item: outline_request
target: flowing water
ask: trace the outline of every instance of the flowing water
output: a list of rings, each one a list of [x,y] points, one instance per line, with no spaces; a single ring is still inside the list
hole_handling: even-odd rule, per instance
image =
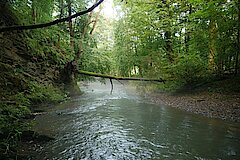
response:
[[[76,99],[58,106],[52,110],[47,114],[36,117],[36,122],[35,131],[52,136],[56,139],[49,143],[38,156],[39,160],[45,159],[56,160],[72,160],[76,159],[91,160],[116,160],[175,159],[190,160],[194,159],[198,160],[207,159],[224,159],[229,160],[240,159],[240,124],[200,116],[181,111],[173,108],[150,103],[148,100],[138,96],[134,90],[124,85],[118,84],[114,86],[113,95],[110,94],[110,84],[106,85],[94,82],[82,88],[84,94]]]

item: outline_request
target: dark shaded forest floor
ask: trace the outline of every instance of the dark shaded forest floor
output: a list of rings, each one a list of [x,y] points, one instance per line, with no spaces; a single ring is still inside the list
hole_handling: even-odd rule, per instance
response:
[[[147,95],[151,100],[152,102],[169,106],[190,112],[203,115],[208,117],[215,118],[219,118],[224,120],[228,120],[238,122],[240,122],[240,79],[238,76],[237,78],[225,79],[210,82],[206,83],[200,83],[193,85],[186,85],[174,92],[155,91]]]
[[[54,140],[54,138],[46,136],[47,135],[41,135],[33,131],[24,131],[21,135],[20,139],[16,142],[16,146],[15,147],[7,148],[4,152],[3,149],[0,153],[0,159],[3,160],[34,160],[36,155],[36,153],[40,153],[43,148],[49,141]]]

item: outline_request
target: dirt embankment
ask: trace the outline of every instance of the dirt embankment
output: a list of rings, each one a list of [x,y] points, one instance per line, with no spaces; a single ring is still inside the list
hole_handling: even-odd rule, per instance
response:
[[[226,95],[218,93],[213,93],[205,92],[201,91],[203,92],[191,93],[175,93],[157,92],[147,95],[153,102],[161,104],[166,105],[190,112],[191,112],[213,118],[218,118],[226,120],[232,120],[230,121],[240,122],[240,94],[236,94]]]

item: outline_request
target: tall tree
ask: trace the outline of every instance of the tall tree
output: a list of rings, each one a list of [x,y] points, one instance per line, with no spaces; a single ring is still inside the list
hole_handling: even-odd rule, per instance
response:
[[[72,19],[70,19],[68,20],[69,34],[70,40],[70,44],[72,51],[73,53],[74,51],[74,44],[75,46],[74,33],[73,23]],[[69,18],[72,14],[72,0],[67,0],[68,12],[68,13]]]
[[[239,64],[239,59],[240,45],[240,0],[239,0],[236,2],[238,13],[237,21],[238,19],[237,28],[237,46],[236,55],[235,70],[235,75],[239,74],[238,73],[238,69],[239,65],[238,62]]]

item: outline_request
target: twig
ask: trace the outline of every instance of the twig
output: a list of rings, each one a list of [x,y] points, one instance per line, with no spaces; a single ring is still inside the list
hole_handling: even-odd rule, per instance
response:
[[[125,84],[120,81],[120,80],[116,80],[123,85]]]
[[[111,94],[112,96],[113,88],[113,83],[111,78],[110,77],[111,89],[110,95]]]

